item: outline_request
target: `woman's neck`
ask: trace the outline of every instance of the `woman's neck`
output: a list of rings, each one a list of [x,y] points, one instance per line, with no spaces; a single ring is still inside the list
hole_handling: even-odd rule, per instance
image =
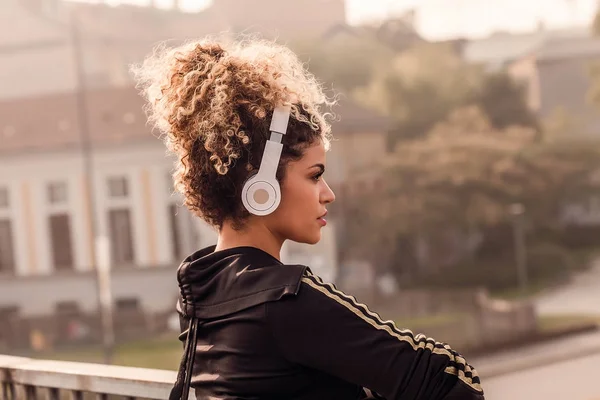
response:
[[[219,232],[217,243],[215,251],[225,250],[231,248],[245,246],[254,247],[262,250],[269,254],[280,261],[280,252],[284,241],[280,239],[264,225],[255,220],[255,223],[247,223],[243,230],[234,230],[231,224],[226,222]]]

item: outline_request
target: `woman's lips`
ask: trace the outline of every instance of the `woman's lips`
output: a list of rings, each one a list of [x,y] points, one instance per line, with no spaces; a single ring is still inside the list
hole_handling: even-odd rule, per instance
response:
[[[323,226],[325,226],[327,223],[327,221],[325,217],[327,216],[327,210],[322,216],[318,218],[319,223]]]

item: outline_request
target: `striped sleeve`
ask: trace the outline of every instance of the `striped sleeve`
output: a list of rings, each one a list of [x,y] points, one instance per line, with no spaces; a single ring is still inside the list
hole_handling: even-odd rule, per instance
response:
[[[483,392],[477,372],[462,356],[445,344],[419,334],[415,335],[409,330],[401,330],[391,321],[384,321],[364,305],[307,271],[297,296],[268,304],[267,317],[277,345],[285,356],[292,361],[309,367],[318,369],[347,381],[367,388],[388,400],[400,399],[405,400],[484,400]]]

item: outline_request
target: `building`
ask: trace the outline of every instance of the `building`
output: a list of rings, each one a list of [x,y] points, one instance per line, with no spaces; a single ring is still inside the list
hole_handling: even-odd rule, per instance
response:
[[[177,206],[178,199],[171,195],[172,189],[169,171],[171,163],[159,141],[148,132],[141,106],[142,100],[133,89],[92,90],[87,96],[90,133],[93,149],[93,182],[85,182],[80,137],[81,122],[77,110],[77,97],[71,93],[2,102],[0,106],[2,124],[0,191],[3,195],[4,235],[10,231],[14,239],[1,238],[3,250],[11,241],[16,250],[13,257],[3,255],[2,270],[17,276],[44,275],[59,271],[85,271],[91,267],[94,238],[92,224],[95,220],[98,235],[112,237],[112,264],[116,268],[132,265],[144,267],[176,263],[190,248],[191,244],[185,242],[188,217]],[[85,191],[88,183],[93,185],[93,217],[90,201],[92,194]]]
[[[127,326],[132,310],[140,310],[141,315],[162,315],[172,311],[177,292],[175,270],[183,258],[193,251],[216,242],[216,232],[181,206],[181,198],[173,193],[171,173],[173,161],[167,154],[161,141],[149,131],[142,109],[142,99],[132,87],[91,90],[85,94],[88,125],[92,148],[92,175],[86,175],[81,147],[81,118],[75,94],[57,94],[0,102],[0,295],[0,317],[6,320],[20,318],[46,318],[39,329],[45,330],[57,323],[49,317],[66,309],[87,315],[95,313],[97,302],[93,259],[98,237],[108,238],[110,245],[109,259],[112,270],[112,292],[122,326]],[[336,138],[328,158],[328,176],[334,190],[361,190],[376,181],[378,169],[372,167],[385,149],[385,120],[348,101],[344,101],[336,111],[338,119],[333,126]],[[283,262],[307,264],[325,279],[335,282],[338,266],[338,230],[344,222],[334,216],[323,234],[323,240],[316,246],[287,242],[282,255]]]
[[[541,24],[536,31],[524,33],[496,32],[484,38],[468,41],[462,45],[462,56],[467,62],[484,66],[487,70],[499,70],[504,68],[511,63],[536,51],[548,40],[559,39],[575,39],[590,36],[589,28],[585,27],[568,29],[553,30],[547,29]]]
[[[593,104],[590,98],[590,90],[593,84],[590,73],[593,66],[600,62],[600,38],[592,36],[590,29],[586,28],[555,31],[547,31],[543,30],[519,37],[515,35],[505,42],[506,46],[492,45],[486,52],[484,43],[490,44],[490,39],[471,47],[471,59],[479,60],[491,67],[495,66],[503,68],[513,79],[524,87],[527,104],[544,121],[551,125],[555,123],[557,132],[549,132],[561,140],[600,139],[600,111],[597,104]],[[572,200],[560,209],[561,220],[566,224],[581,225],[597,225],[599,220],[599,198],[594,195],[586,199]],[[474,49],[482,50],[476,57]],[[495,54],[494,49],[501,50]],[[510,47],[509,43],[516,44]]]
[[[7,273],[22,276],[51,273],[57,270],[86,271],[91,264],[93,241],[91,223],[96,220],[98,235],[114,237],[112,264],[116,267],[132,265],[141,267],[172,264],[198,246],[212,241],[216,236],[207,233],[207,228],[196,228],[207,236],[191,243],[185,242],[192,217],[179,206],[182,200],[173,194],[171,172],[173,160],[166,155],[163,144],[149,132],[142,109],[142,99],[132,87],[90,91],[86,96],[89,133],[93,147],[93,181],[95,218],[92,222],[84,173],[80,131],[82,122],[77,111],[77,96],[65,94],[0,102],[0,137],[0,206],[3,223],[2,249],[13,248],[17,251],[3,251],[0,269]],[[387,120],[346,99],[335,109],[338,119],[333,124],[335,138],[328,156],[328,181],[337,192],[348,192],[364,189],[369,184],[377,184],[378,170],[374,167],[385,152]],[[47,241],[48,233],[57,240]]]
[[[344,0],[310,0],[299,2],[283,2],[275,0],[213,0],[212,6],[199,12],[187,13],[174,9],[166,10],[153,7],[123,6],[113,7],[106,4],[73,3],[62,0],[3,0],[0,5],[0,99],[43,95],[74,90],[76,86],[76,64],[82,63],[83,76],[88,87],[105,87],[130,85],[131,80],[128,70],[130,64],[140,62],[159,43],[165,41],[172,44],[208,35],[248,33],[260,33],[267,38],[276,38],[283,43],[297,37],[318,38],[332,27],[345,21]],[[25,75],[28,79],[14,79]]]
[[[596,105],[592,104],[589,99],[589,92],[592,85],[590,73],[592,65],[600,60],[600,39],[595,37],[580,37],[578,38],[561,38],[549,39],[532,51],[513,61],[507,66],[507,70],[510,75],[525,86],[528,105],[542,118],[550,117],[559,110],[566,111],[570,117],[578,121],[577,127],[569,135],[600,137],[600,113]]]
[[[471,63],[483,66],[489,71],[505,71],[524,87],[526,99],[529,106],[543,120],[553,117],[557,113],[566,113],[573,122],[573,126],[568,135],[592,137],[600,134],[600,114],[597,109],[589,100],[589,93],[591,85],[590,74],[591,67],[600,57],[600,39],[592,35],[590,27],[577,27],[566,29],[552,30],[540,25],[539,29],[530,33],[515,34],[504,32],[495,33],[486,38],[466,42],[462,48],[463,59]]]
[[[110,7],[103,5],[64,3],[58,0],[9,0],[0,2],[0,126],[0,322],[0,344],[23,339],[35,328],[55,337],[68,337],[64,331],[77,317],[96,332],[97,291],[93,266],[99,237],[110,242],[108,258],[112,269],[112,289],[118,331],[135,324],[148,333],[163,326],[152,318],[172,313],[177,290],[174,272],[182,258],[194,250],[215,243],[216,232],[181,206],[183,200],[173,193],[171,173],[173,160],[167,155],[163,144],[149,130],[142,109],[142,99],[133,88],[127,71],[129,63],[140,61],[156,42],[167,38],[178,41],[235,27],[232,31],[244,30],[242,14],[249,22],[265,17],[264,7],[284,14],[283,3],[272,0],[253,0],[253,6],[240,15],[230,12],[238,3],[218,0],[207,11],[191,14],[140,7]],[[327,179],[339,196],[378,183],[377,158],[386,151],[387,120],[345,99],[335,111],[339,119],[332,125],[336,139],[328,158]],[[282,251],[283,262],[307,264],[326,280],[334,281],[337,275],[339,242],[337,234],[344,227],[340,215],[332,216],[321,242],[315,246],[287,243]],[[345,18],[342,0],[310,0],[301,6],[289,4],[283,23],[275,27],[291,35],[302,32],[301,25],[316,35]],[[81,133],[85,119],[89,128],[92,175],[86,174],[86,158],[82,150]],[[85,108],[79,109],[77,69],[82,73]],[[74,33],[67,17],[70,9],[75,9],[80,33]],[[314,8],[324,12],[315,19]]]

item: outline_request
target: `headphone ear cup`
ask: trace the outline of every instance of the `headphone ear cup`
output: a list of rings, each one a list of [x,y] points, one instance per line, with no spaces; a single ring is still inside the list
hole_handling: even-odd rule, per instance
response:
[[[251,185],[251,181],[256,177],[259,171],[257,170],[252,170],[244,181],[242,186],[242,190],[240,196],[242,200],[242,205],[243,203],[244,207],[248,212],[253,213],[253,209],[252,208],[246,199],[247,199],[248,195],[248,192]]]
[[[246,186],[247,183],[258,174],[259,171],[255,169],[255,170],[250,171],[248,176],[247,177],[244,181],[244,182],[242,186],[243,190],[242,188],[242,192]]]
[[[283,147],[282,140],[282,136],[286,134],[290,113],[290,106],[275,107],[271,123],[270,130],[271,134],[270,138],[266,141],[259,169],[257,173],[248,177],[243,186],[241,194],[243,205],[251,214],[262,216],[272,213],[279,205],[281,198],[280,186],[277,180],[276,175]]]
[[[241,195],[243,204],[247,211],[254,215],[263,216],[270,214],[279,206],[281,196],[279,183],[264,179],[259,175],[255,175],[247,180],[244,185]]]

